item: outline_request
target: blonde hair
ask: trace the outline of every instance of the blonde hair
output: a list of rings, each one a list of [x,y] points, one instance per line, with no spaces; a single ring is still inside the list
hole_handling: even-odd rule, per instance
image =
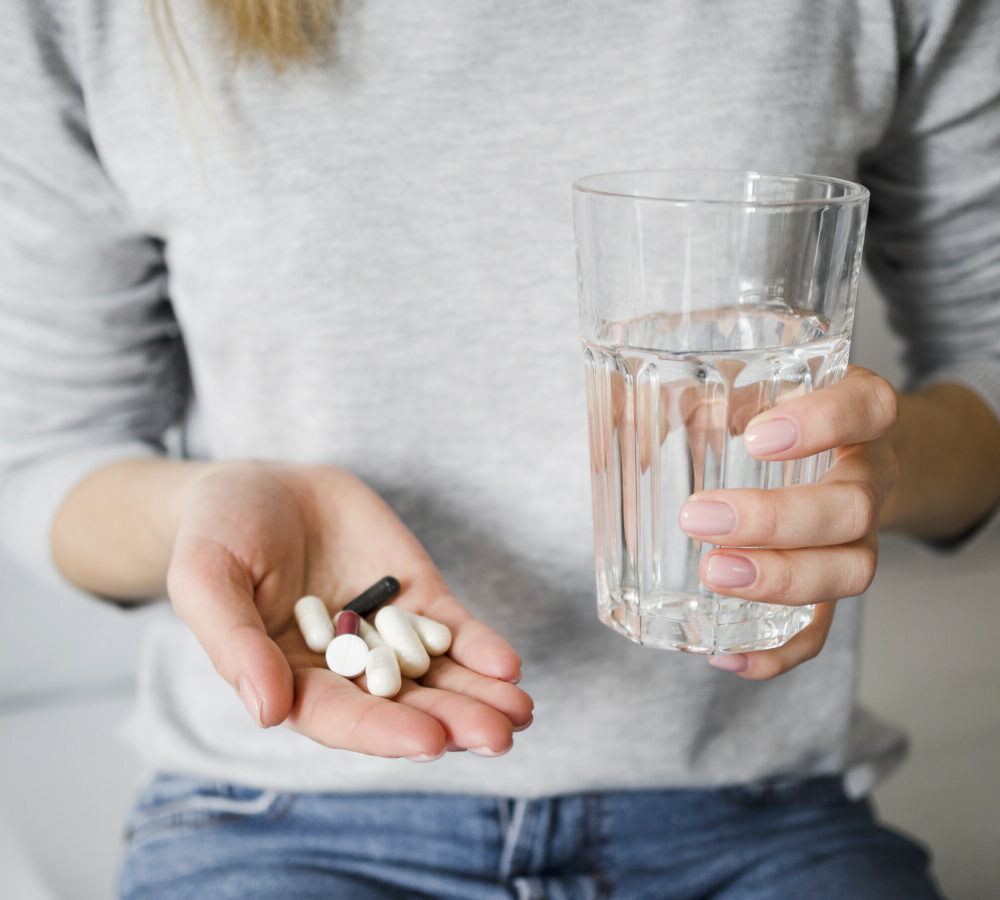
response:
[[[322,50],[331,33],[337,10],[337,0],[207,0],[207,4],[222,21],[231,39],[237,56],[247,53],[266,57],[277,70],[290,62],[309,58]]]
[[[339,0],[205,0],[206,5],[217,18],[228,36],[236,60],[246,55],[266,57],[277,71],[284,69],[287,64],[316,57],[325,49],[334,29],[339,8]],[[167,33],[178,43],[177,30],[169,0],[149,0],[157,33],[162,42]],[[191,69],[182,46],[177,46],[186,68]]]

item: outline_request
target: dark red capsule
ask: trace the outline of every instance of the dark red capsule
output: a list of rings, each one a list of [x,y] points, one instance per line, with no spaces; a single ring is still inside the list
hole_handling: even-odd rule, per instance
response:
[[[360,616],[354,611],[346,609],[338,614],[336,622],[336,630],[335,635],[338,636],[345,634],[358,635],[360,628]]]

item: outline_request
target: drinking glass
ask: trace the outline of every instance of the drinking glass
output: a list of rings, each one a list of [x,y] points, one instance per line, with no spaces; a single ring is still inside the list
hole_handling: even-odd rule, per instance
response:
[[[580,178],[573,187],[580,316],[586,377],[595,537],[598,615],[605,624],[638,643],[699,653],[732,653],[778,647],[812,621],[813,608],[752,602],[711,592],[699,580],[699,561],[714,545],[688,538],[679,526],[679,509],[693,491],[721,488],[771,488],[815,482],[831,465],[831,452],[787,462],[763,462],[748,456],[741,437],[748,422],[760,412],[838,381],[847,367],[868,197],[864,187],[835,177],[755,172],[671,170],[608,173]]]

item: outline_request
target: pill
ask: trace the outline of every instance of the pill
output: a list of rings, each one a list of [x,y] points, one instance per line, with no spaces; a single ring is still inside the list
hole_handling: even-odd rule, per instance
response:
[[[358,635],[359,631],[361,619],[356,612],[345,610],[341,610],[334,619],[335,635],[347,634]]]
[[[311,595],[306,595],[299,599],[294,606],[294,613],[297,624],[308,647],[315,652],[323,653],[334,637],[334,631],[328,609],[321,598]]]
[[[358,634],[342,634],[337,636],[331,641],[326,650],[326,660],[328,668],[335,673],[347,678],[355,678],[365,671],[369,649],[366,643]]]
[[[451,631],[446,625],[430,618],[407,611],[405,613],[417,635],[430,655],[435,656],[445,653],[451,645],[452,636]]]
[[[401,588],[399,581],[392,576],[385,576],[345,605],[344,609],[355,612],[362,617],[369,615],[397,595]]]
[[[367,688],[370,694],[381,697],[393,697],[398,693],[401,687],[401,674],[399,664],[395,653],[387,646],[384,645],[370,649],[365,670]]]
[[[374,649],[377,647],[383,647],[387,646],[385,642],[381,637],[376,629],[364,619],[359,619],[359,634],[365,641],[369,648]]]
[[[367,620],[357,617],[358,633],[362,638],[370,649],[380,646],[386,646],[385,642],[375,629]],[[338,626],[340,618],[345,615],[357,615],[351,611],[345,610],[341,610],[334,616],[334,626]]]
[[[396,654],[402,675],[411,678],[419,677],[426,673],[430,664],[429,655],[406,615],[396,606],[384,606],[377,612],[374,624],[379,634],[385,642]]]

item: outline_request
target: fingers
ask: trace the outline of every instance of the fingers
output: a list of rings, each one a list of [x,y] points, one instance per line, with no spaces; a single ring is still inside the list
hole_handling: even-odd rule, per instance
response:
[[[877,464],[877,449],[866,445],[846,450],[827,477],[817,484],[768,489],[734,489],[707,491],[692,495],[681,509],[680,526],[691,537],[731,546],[763,546],[775,548],[830,546],[859,540],[876,527],[881,502],[892,480],[890,467]]]
[[[430,671],[418,683],[406,678],[400,692],[391,700],[371,696],[364,688],[363,678],[356,684],[319,667],[308,666],[295,670],[295,702],[287,722],[291,728],[327,746],[380,756],[432,759],[449,749],[467,749],[487,757],[503,754],[512,747],[513,733],[531,723],[531,699],[513,685],[478,675],[444,657],[435,660]]]
[[[507,682],[466,668],[449,656],[436,656],[415,680],[406,678],[392,700],[371,696],[365,675],[353,683],[321,670],[303,651],[296,658],[296,701],[289,725],[325,745],[385,756],[406,756],[428,760],[447,750],[468,750],[486,756],[498,756],[511,748],[514,731],[524,729],[531,721],[532,702],[527,694]],[[398,655],[401,651],[401,629],[410,629],[414,643],[436,636],[419,628],[440,623],[442,616],[447,616],[460,635],[464,632],[470,645],[496,649],[495,634],[474,621],[449,594],[441,593],[432,601],[421,600],[433,594],[423,582],[402,593],[406,606],[429,615],[433,611],[434,618],[414,621],[398,615],[402,605],[382,607],[375,618],[378,630],[365,639],[385,640]],[[434,651],[446,650],[443,641],[434,640]],[[392,704],[407,709],[407,716],[392,711]],[[300,643],[298,633],[289,632],[288,642]],[[391,611],[398,614],[388,621],[380,621]],[[499,650],[510,650],[501,640]]]
[[[508,682],[480,675],[446,657],[441,657],[434,660],[429,671],[419,682],[424,686],[448,691],[469,697],[502,713],[509,721],[515,731],[523,729],[531,722],[533,703],[529,695]]]
[[[876,542],[873,536],[864,540],[829,548],[801,549],[790,551],[763,549],[723,549],[712,551],[703,558],[700,565],[700,577],[707,587],[726,596],[734,596],[753,601],[789,605],[803,605],[858,595],[868,589],[874,578],[877,562]]]
[[[295,670],[295,701],[286,723],[291,728],[326,746],[383,757],[434,758],[444,753],[448,731],[436,718],[410,705],[372,696],[357,685],[323,668],[309,666]]]
[[[453,749],[467,749],[484,756],[497,756],[507,752],[511,748],[513,740],[513,727],[510,719],[493,707],[465,694],[426,686],[422,679],[420,684],[410,681],[404,681],[404,686],[395,699],[402,707],[420,711],[438,723],[446,735],[445,747]]]
[[[782,646],[773,649],[742,654],[723,655],[709,657],[709,663],[717,668],[734,673],[747,680],[761,681],[773,678],[817,656],[825,643],[831,626],[835,609],[835,602],[830,602],[817,605],[812,622]]]
[[[255,587],[248,571],[223,547],[201,541],[181,542],[176,547],[168,574],[168,592],[174,608],[202,645],[219,674],[238,691],[252,719],[263,727],[278,725],[288,716],[293,701],[293,681],[291,669],[283,653],[268,636],[254,602]]]
[[[753,456],[764,459],[787,459],[800,458],[829,449],[870,441],[884,434],[896,420],[898,409],[897,393],[888,382],[868,370],[852,366],[841,382],[807,395],[788,400],[755,417],[744,432],[744,448]]]
[[[491,628],[473,616],[453,597],[446,593],[437,593],[433,599],[420,606],[412,607],[414,611],[444,624],[452,630],[453,639],[449,654],[455,661],[473,671],[492,678],[514,683],[521,679],[521,659],[512,646]]]

